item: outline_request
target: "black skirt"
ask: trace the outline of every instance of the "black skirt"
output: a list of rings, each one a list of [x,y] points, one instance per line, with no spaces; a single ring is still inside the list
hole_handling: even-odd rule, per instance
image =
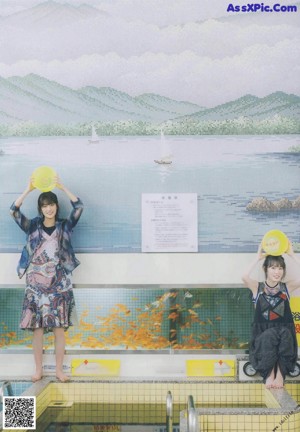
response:
[[[252,335],[249,348],[249,360],[252,365],[261,375],[265,381],[271,373],[273,369],[279,367],[284,379],[288,372],[292,372],[294,370],[298,355],[298,349],[294,322],[285,323],[265,322],[254,322],[252,325]]]

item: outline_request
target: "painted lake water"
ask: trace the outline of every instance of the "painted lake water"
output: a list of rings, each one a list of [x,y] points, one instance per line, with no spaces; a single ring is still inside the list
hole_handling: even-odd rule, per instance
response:
[[[299,211],[281,211],[270,214],[248,212],[245,207],[254,197],[264,197],[273,202],[285,197],[293,201],[300,196],[300,153],[291,152],[291,147],[299,145],[299,135],[280,136],[167,136],[163,138],[151,136],[122,137],[101,137],[98,143],[90,143],[87,137],[1,138],[0,143],[2,153],[0,157],[0,207],[2,216],[0,220],[0,252],[15,252],[21,250],[25,239],[24,235],[13,222],[8,211],[11,204],[25,188],[31,174],[38,165],[50,165],[56,169],[63,183],[82,199],[86,210],[74,232],[73,243],[77,252],[141,252],[141,193],[198,193],[198,252],[254,252],[266,231],[277,228],[285,232],[293,242],[299,242],[300,228],[298,221]],[[36,203],[39,192],[35,190],[26,200],[22,208],[27,217],[36,216]],[[61,216],[67,216],[70,208],[67,198],[56,188],[61,206]],[[171,156],[171,164],[159,164],[154,162],[167,154]]]

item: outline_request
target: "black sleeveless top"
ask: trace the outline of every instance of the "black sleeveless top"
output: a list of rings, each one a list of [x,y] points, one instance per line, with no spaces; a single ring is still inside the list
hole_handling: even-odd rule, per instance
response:
[[[262,322],[271,324],[284,323],[293,323],[293,318],[290,306],[289,300],[289,296],[287,288],[285,283],[280,283],[280,288],[278,292],[274,295],[269,295],[264,292],[264,283],[259,283],[257,295],[254,301],[256,305],[254,320],[254,323],[262,323]]]

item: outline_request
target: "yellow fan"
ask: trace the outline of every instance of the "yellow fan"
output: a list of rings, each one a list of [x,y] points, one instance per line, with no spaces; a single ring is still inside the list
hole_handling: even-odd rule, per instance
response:
[[[56,184],[56,180],[55,179],[57,175],[54,169],[48,166],[41,166],[37,168],[36,168],[32,174],[32,178],[33,180],[32,182],[33,186],[43,192],[47,192],[50,191],[55,188]]]
[[[287,237],[282,231],[278,230],[269,230],[264,236],[262,242],[262,246],[265,252],[269,255],[277,256],[281,255],[287,251],[288,250],[289,242]]]

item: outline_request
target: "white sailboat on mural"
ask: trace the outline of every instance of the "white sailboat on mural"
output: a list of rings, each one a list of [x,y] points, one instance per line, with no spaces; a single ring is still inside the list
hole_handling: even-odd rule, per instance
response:
[[[172,155],[169,143],[167,141],[164,135],[164,133],[161,129],[160,139],[161,155],[160,159],[155,159],[154,162],[160,165],[168,165],[172,164]]]
[[[89,138],[89,143],[98,143],[99,141],[99,136],[97,134],[94,126],[92,126],[92,132],[90,140]]]

